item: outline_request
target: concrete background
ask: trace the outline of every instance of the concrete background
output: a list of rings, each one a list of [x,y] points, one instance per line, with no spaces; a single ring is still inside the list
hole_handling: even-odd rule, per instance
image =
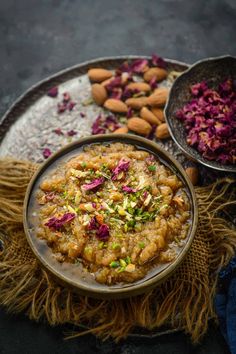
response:
[[[180,60],[192,63],[201,58],[226,54],[236,55],[236,0],[201,0],[195,1],[183,0],[42,0],[0,0],[0,115],[4,112],[16,98],[34,83],[62,69],[86,60],[102,56],[129,54],[149,54],[156,53],[161,56]],[[22,315],[12,317],[0,309],[0,354],[21,353],[25,354],[64,353],[120,353],[124,354],[143,353],[195,353],[206,354],[228,353],[228,350],[219,332],[214,326],[210,326],[209,332],[200,345],[192,346],[188,338],[180,333],[153,340],[127,340],[117,345],[111,342],[102,343],[91,336],[70,341],[63,341],[63,328],[48,328],[46,324],[38,324],[31,322]]]

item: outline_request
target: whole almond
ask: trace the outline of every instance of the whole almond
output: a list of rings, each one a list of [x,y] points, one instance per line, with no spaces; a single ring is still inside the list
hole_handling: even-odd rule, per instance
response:
[[[113,133],[120,134],[127,134],[128,132],[128,128],[125,124],[125,126],[123,126],[119,128],[114,131],[113,132]]]
[[[156,67],[152,67],[154,68],[151,68],[145,72],[143,77],[145,81],[149,82],[153,77],[156,77],[156,79],[158,82],[163,80],[167,77],[167,73],[168,74],[166,70],[161,68]]]
[[[166,123],[163,123],[157,127],[155,133],[156,137],[160,139],[165,139],[171,136],[170,135],[170,134]]]
[[[136,90],[145,92],[149,92],[151,89],[150,85],[146,83],[142,82],[133,82],[129,84],[126,87],[131,90]]]
[[[165,118],[164,113],[162,109],[156,107],[152,107],[151,110],[152,112],[157,118],[159,120],[162,122],[165,122]]]
[[[138,134],[146,136],[147,135],[150,133],[152,128],[150,124],[146,121],[145,120],[138,117],[133,117],[128,120],[128,126],[129,130],[131,130]]]
[[[153,125],[160,125],[161,123],[161,122],[147,107],[143,107],[140,112],[140,114],[141,118],[142,118],[148,122]]]
[[[169,90],[165,88],[157,88],[154,93],[148,97],[147,98],[147,104],[151,106],[154,106],[163,107],[165,104],[166,103],[169,92]]]
[[[197,168],[195,167],[189,167],[185,169],[185,171],[193,185],[197,185],[199,177],[199,172]]]
[[[90,80],[95,82],[99,82],[99,83],[112,77],[113,75],[114,74],[110,71],[102,68],[93,68],[88,71],[88,76]]]
[[[107,98],[107,93],[106,89],[100,84],[96,83],[91,86],[91,91],[93,99],[97,105],[103,105]]]
[[[149,98],[145,97],[140,97],[138,98],[130,98],[125,101],[126,104],[130,107],[136,109],[140,109],[147,104],[147,99]]]
[[[126,104],[120,100],[110,98],[112,99],[107,99],[104,104],[104,107],[113,112],[120,113],[126,113],[128,110],[128,108]]]

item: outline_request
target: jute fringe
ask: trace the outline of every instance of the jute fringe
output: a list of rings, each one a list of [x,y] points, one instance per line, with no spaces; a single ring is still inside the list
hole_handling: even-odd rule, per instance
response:
[[[81,296],[69,289],[58,285],[40,265],[32,253],[26,240],[22,224],[22,207],[26,188],[37,166],[29,162],[6,159],[0,161],[0,237],[6,248],[0,255],[0,304],[4,305],[8,311],[15,313],[24,312],[32,319],[37,321],[43,319],[51,325],[70,323],[78,326],[78,333],[74,333],[68,337],[73,337],[91,333],[106,339],[111,336],[117,341],[125,337],[136,325],[151,330],[167,323],[175,328],[182,328],[189,334],[194,342],[198,341],[207,330],[208,319],[215,316],[213,305],[213,300],[216,288],[217,274],[220,268],[228,262],[235,252],[236,242],[236,229],[220,215],[223,211],[227,212],[229,206],[236,205],[234,179],[222,179],[209,186],[196,188],[199,210],[199,224],[197,233],[190,250],[185,260],[171,277],[161,285],[145,294],[122,300],[99,300]]]

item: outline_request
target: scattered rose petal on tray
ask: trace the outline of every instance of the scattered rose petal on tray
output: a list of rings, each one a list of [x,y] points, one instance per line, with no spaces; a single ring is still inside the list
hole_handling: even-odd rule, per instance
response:
[[[61,128],[56,128],[55,130],[54,128],[54,133],[58,135],[64,135],[63,130],[62,132]]]
[[[118,118],[113,115],[103,116],[105,115],[100,114],[96,119],[92,125],[92,134],[94,135],[107,133],[112,132],[121,127],[121,126],[119,123]]]
[[[47,95],[50,97],[54,98],[58,96],[58,87],[56,86],[54,87],[52,87],[52,88],[48,90]]]
[[[67,132],[67,135],[71,137],[78,134],[77,133],[75,130],[71,130]]]
[[[45,159],[46,159],[51,156],[52,153],[50,149],[49,148],[45,148],[43,151],[43,155]]]

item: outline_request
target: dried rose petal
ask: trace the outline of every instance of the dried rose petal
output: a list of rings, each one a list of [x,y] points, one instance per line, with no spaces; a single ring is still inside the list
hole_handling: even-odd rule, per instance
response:
[[[128,161],[122,158],[118,163],[118,164],[112,172],[112,180],[116,180],[117,178],[117,177],[121,171],[127,171],[129,167],[130,161]]]
[[[92,134],[94,135],[99,134],[103,134],[107,132],[112,132],[121,127],[118,121],[117,117],[116,117],[112,115],[105,116],[99,115],[94,122],[92,126]]]
[[[68,103],[71,99],[71,97],[69,93],[68,92],[64,92],[63,95],[63,101],[64,103]]]
[[[153,76],[149,82],[149,86],[150,85],[152,90],[156,89],[158,85],[157,84],[157,77],[155,76]]]
[[[122,98],[122,94],[123,92],[121,88],[115,88],[111,91],[110,98],[112,98],[120,100]]]
[[[146,199],[148,195],[148,192],[146,191],[144,191],[143,195],[142,195],[144,199]]]
[[[136,193],[137,191],[137,189],[127,186],[122,186],[122,190],[125,192],[130,193]]]
[[[97,230],[99,226],[99,224],[98,224],[95,216],[93,216],[90,221],[87,227],[88,230]]]
[[[71,137],[77,134],[77,132],[73,130],[71,130],[67,132],[67,135]]]
[[[46,160],[49,156],[51,156],[52,153],[50,149],[49,148],[45,148],[43,151],[43,155]]]
[[[106,88],[110,93],[110,91],[112,92],[114,88],[121,87],[122,83],[122,80],[120,76],[117,76],[111,80],[106,86]]]
[[[64,135],[64,134],[61,129],[62,128],[56,128],[53,132],[58,135]]]
[[[146,164],[148,165],[152,165],[154,161],[155,163],[156,159],[155,159],[154,155],[149,155],[145,160]]]
[[[67,106],[68,110],[71,111],[72,111],[74,107],[76,104],[74,101],[70,101]]]
[[[54,192],[49,192],[45,194],[45,198],[47,202],[50,201],[52,201],[53,200],[55,196]]]
[[[87,184],[82,185],[82,188],[87,191],[90,190],[96,189],[97,188],[105,182],[105,178],[103,177],[99,177],[101,178],[98,178]]]
[[[104,224],[101,224],[96,234],[96,237],[101,241],[107,241],[109,238],[109,229],[108,225]]]
[[[167,64],[164,60],[164,59],[154,54],[152,56],[151,62],[153,66],[158,66],[158,67],[166,69],[167,65]]]
[[[136,74],[143,73],[144,68],[148,66],[148,60],[146,59],[137,59],[133,61],[131,65],[131,71],[134,73],[138,73]]]
[[[124,72],[130,73],[131,70],[130,65],[128,62],[129,61],[126,61],[122,63],[116,71],[116,75],[117,73],[118,75]]]
[[[134,112],[133,111],[131,107],[129,107],[126,115],[128,117],[126,118],[131,118],[132,117]]]
[[[105,129],[103,125],[103,120],[102,115],[99,115],[95,120],[92,125],[92,134],[94,135],[101,134],[105,133]]]
[[[58,103],[57,106],[57,111],[59,114],[65,112],[67,108],[67,104],[65,103]]]
[[[208,88],[207,84],[204,80],[204,82],[198,83],[194,85],[191,86],[191,92],[193,96],[197,96],[204,93]]]
[[[58,87],[56,86],[54,87],[52,87],[52,88],[48,90],[47,95],[50,97],[54,98],[58,96]]]
[[[152,140],[153,140],[155,136],[155,132],[157,127],[157,125],[152,125],[152,128],[150,132],[147,137],[147,139]]]
[[[61,228],[65,224],[71,221],[75,218],[75,214],[73,213],[65,213],[61,218],[53,217],[49,219],[47,223],[45,223],[45,226],[47,226],[52,229],[57,230]]]
[[[80,114],[81,118],[82,118],[86,117],[86,114],[82,112],[80,112]]]

